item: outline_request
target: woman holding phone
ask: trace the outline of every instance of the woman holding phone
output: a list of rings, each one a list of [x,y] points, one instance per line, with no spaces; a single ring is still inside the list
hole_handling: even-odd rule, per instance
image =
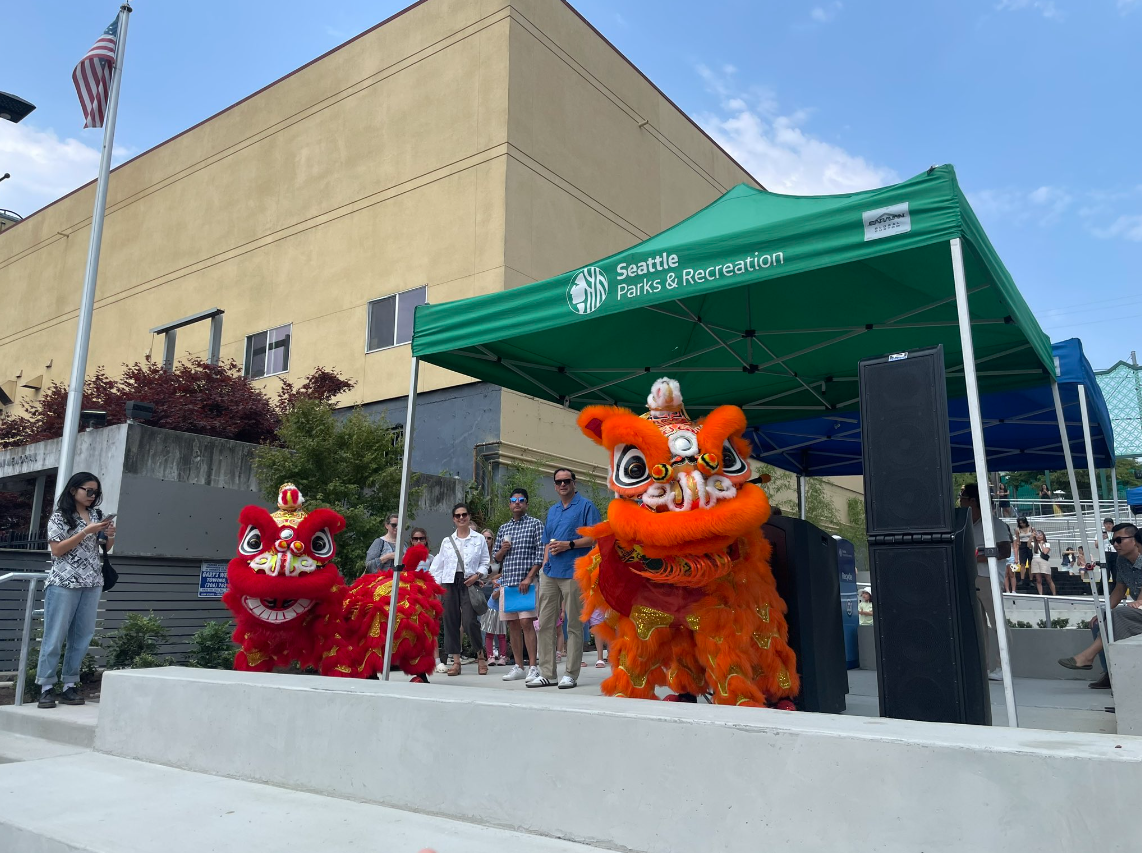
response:
[[[42,687],[38,708],[54,708],[58,700],[54,688],[61,650],[66,639],[66,648],[61,675],[64,689],[58,701],[68,705],[83,705],[85,700],[77,692],[81,664],[94,634],[97,609],[103,586],[101,540],[110,548],[115,538],[114,515],[105,517],[98,507],[102,499],[101,483],[91,472],[78,472],[70,478],[48,523],[47,531],[52,559],[44,595],[44,631],[37,667],[37,681]]]

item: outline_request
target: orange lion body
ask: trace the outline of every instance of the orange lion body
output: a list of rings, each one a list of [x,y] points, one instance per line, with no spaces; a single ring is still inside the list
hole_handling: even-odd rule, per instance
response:
[[[786,606],[778,594],[768,562],[770,547],[759,529],[771,512],[764,491],[750,482],[743,438],[745,415],[736,407],[723,406],[696,423],[683,413],[678,383],[663,378],[654,384],[647,416],[639,417],[626,409],[598,406],[585,408],[578,421],[584,433],[612,453],[610,486],[619,496],[609,505],[607,521],[581,532],[596,539],[596,546],[576,564],[576,577],[584,593],[584,622],[597,609],[607,614],[595,631],[609,644],[612,673],[601,685],[605,695],[654,699],[656,688],[666,686],[678,694],[710,694],[715,703],[766,707],[797,695],[799,687],[794,655],[787,642]]]

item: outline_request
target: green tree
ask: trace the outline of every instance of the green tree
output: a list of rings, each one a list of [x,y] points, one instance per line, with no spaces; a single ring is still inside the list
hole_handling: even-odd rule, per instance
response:
[[[542,497],[546,476],[539,464],[513,463],[496,478],[490,464],[481,459],[481,478],[468,482],[464,499],[468,502],[474,526],[480,529],[489,528],[495,533],[501,525],[510,519],[510,495],[515,488],[523,488],[529,493],[528,514],[543,521],[552,502]]]
[[[292,481],[306,498],[306,509],[331,507],[346,519],[346,529],[336,537],[337,549],[336,564],[349,581],[363,574],[366,552],[373,541],[384,533],[387,516],[398,508],[404,434],[393,429],[384,418],[371,418],[358,408],[345,418],[336,417],[330,404],[303,398],[284,416],[277,434],[281,447],[264,446],[255,453],[254,469],[265,500],[275,501],[280,484]],[[413,488],[404,519],[406,525],[412,520],[419,492]]]

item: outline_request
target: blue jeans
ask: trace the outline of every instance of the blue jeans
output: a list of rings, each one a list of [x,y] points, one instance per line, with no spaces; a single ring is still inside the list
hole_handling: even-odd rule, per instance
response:
[[[56,683],[56,672],[63,643],[66,638],[66,651],[63,662],[62,679],[64,684],[78,684],[80,679],[80,667],[94,634],[98,604],[102,593],[102,587],[67,588],[56,585],[48,585],[45,590],[44,603],[44,634],[37,666],[37,682],[45,687]]]

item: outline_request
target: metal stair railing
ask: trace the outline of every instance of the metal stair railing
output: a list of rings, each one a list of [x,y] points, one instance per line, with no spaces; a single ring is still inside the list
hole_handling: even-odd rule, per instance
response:
[[[28,581],[28,586],[20,648],[14,705],[19,706],[23,703],[27,666],[28,648],[31,631],[37,582],[47,579],[49,573],[43,572],[25,572],[15,571],[0,574],[0,583],[11,581]]]

